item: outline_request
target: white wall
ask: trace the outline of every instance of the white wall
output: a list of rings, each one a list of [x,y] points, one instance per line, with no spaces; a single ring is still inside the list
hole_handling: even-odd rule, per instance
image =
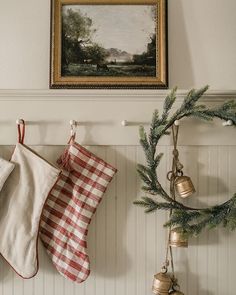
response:
[[[89,252],[92,263],[92,273],[86,284],[74,285],[57,274],[42,248],[40,252],[40,272],[34,279],[25,281],[15,275],[4,262],[0,260],[0,295],[73,295],[77,294],[88,295],[138,295],[151,294],[150,288],[153,274],[159,270],[162,262],[166,234],[162,227],[166,215],[161,213],[145,216],[142,210],[133,206],[132,202],[140,193],[140,183],[135,172],[136,163],[143,161],[143,153],[138,145],[137,128],[140,123],[144,123],[147,128],[153,108],[161,109],[167,91],[121,90],[117,91],[95,90],[48,90],[49,54],[49,0],[0,0],[0,155],[8,158],[12,149],[5,145],[13,145],[16,140],[15,118],[23,118],[27,121],[26,142],[32,145],[49,160],[54,161],[61,151],[68,138],[69,131],[68,120],[73,119],[80,121],[77,139],[82,144],[91,145],[93,151],[116,166],[119,170],[106,195],[90,227],[89,234]],[[203,99],[207,104],[213,106],[227,99],[236,97],[235,87],[236,67],[236,27],[235,22],[236,0],[169,0],[169,59],[170,87],[177,85],[182,89],[210,84],[213,91],[208,93]],[[197,207],[198,202],[212,205],[223,201],[235,192],[235,154],[236,140],[234,128],[223,128],[219,121],[207,124],[192,119],[181,122],[180,138],[181,154],[186,170],[193,179],[198,192],[191,200]],[[234,281],[236,260],[235,251],[235,233],[219,230],[205,233],[197,239],[192,240],[189,250],[175,250],[178,276],[185,295],[235,295]],[[161,144],[160,149],[166,152],[159,172],[163,183],[166,183],[166,172],[170,167],[170,139],[166,138]],[[184,89],[178,93],[177,106],[186,94]],[[120,124],[124,118],[133,124],[124,128]]]
[[[223,90],[236,89],[236,29],[236,21],[235,17],[236,5],[236,0],[169,0],[169,47],[170,81],[170,87],[176,85],[183,89],[187,89],[193,86],[200,86],[208,83],[212,89],[219,89]]]
[[[213,90],[229,90],[236,89],[235,81],[236,73],[236,23],[235,18],[236,4],[236,0],[169,0],[169,65],[170,87],[177,85],[182,89],[187,89],[193,86],[197,87],[202,85],[209,84]],[[50,24],[50,0],[7,0],[9,1],[0,0],[0,7],[0,89],[48,89],[49,63],[49,50],[50,34],[49,30]]]

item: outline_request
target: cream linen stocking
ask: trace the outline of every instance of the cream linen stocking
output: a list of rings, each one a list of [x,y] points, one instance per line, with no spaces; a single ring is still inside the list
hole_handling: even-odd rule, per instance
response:
[[[13,154],[11,160],[15,164],[15,168],[7,180],[0,194],[0,231],[1,235],[0,242],[0,252],[5,259],[20,276],[24,278],[31,278],[38,272],[38,257],[37,248],[39,224],[42,210],[47,197],[52,187],[55,183],[59,175],[60,171],[51,165],[26,146],[23,145],[24,131],[23,136],[19,135],[19,142],[16,146]]]
[[[0,159],[0,191],[1,191],[4,184],[7,179],[14,168],[14,164],[1,158]]]

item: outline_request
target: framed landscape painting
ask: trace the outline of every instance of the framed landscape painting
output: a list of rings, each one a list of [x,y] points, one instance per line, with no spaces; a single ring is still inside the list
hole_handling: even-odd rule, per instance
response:
[[[166,0],[52,0],[51,27],[51,53],[50,88],[167,88],[168,84],[167,63],[167,17]]]

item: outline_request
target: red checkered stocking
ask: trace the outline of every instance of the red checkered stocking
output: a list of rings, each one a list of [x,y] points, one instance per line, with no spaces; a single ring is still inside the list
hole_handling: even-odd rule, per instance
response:
[[[83,282],[88,276],[90,272],[89,258],[86,252],[87,247],[86,238],[88,231],[88,227],[92,217],[96,210],[109,183],[117,170],[81,146],[73,140],[62,156],[58,161],[64,168],[56,184],[50,194],[43,212],[40,229],[41,239],[48,253],[59,273],[68,278],[79,283]]]

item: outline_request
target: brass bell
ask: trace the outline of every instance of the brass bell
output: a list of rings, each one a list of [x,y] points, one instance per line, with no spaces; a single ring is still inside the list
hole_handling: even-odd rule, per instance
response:
[[[170,235],[169,245],[173,247],[183,247],[187,248],[188,246],[188,238],[186,234],[184,233],[183,232],[181,228],[175,228],[171,230]]]
[[[169,275],[165,273],[161,272],[154,275],[154,277],[152,289],[153,293],[157,295],[168,295],[170,290],[172,286],[172,281]]]
[[[188,197],[194,193],[196,192],[193,184],[190,178],[191,177],[180,175],[182,176],[178,176],[175,180],[175,189],[177,193],[178,193],[180,197],[184,198]]]

